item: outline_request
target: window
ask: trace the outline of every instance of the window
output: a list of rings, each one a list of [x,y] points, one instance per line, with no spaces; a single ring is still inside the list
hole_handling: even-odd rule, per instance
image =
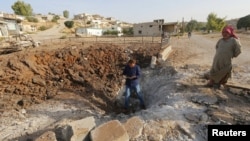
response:
[[[142,34],[142,31],[140,30],[137,32],[140,34]]]
[[[153,27],[153,25],[149,25],[149,27]]]

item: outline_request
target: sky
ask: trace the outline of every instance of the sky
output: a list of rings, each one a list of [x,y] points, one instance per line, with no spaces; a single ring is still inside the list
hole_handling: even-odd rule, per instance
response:
[[[250,14],[250,0],[22,0],[26,3],[29,3],[32,7],[34,13],[48,14],[48,12],[62,15],[64,10],[68,10],[70,13],[70,18],[77,14],[84,13],[93,14],[97,14],[101,15],[105,17],[112,17],[119,20],[131,23],[150,22],[156,19],[164,19],[165,22],[171,22],[182,21],[183,18],[185,22],[193,19],[198,21],[205,22],[207,17],[210,13],[215,13],[218,17],[223,18],[225,17],[227,21],[228,20],[245,16]],[[11,6],[18,0],[0,0],[0,11],[4,12],[13,13]]]

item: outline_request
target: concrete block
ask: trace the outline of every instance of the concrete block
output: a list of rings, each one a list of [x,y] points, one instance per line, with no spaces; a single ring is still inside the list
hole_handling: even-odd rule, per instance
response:
[[[172,46],[170,45],[168,46],[163,48],[159,53],[159,59],[158,57],[159,61],[165,61],[168,57],[172,51]]]
[[[56,136],[58,140],[63,141],[89,141],[89,132],[96,126],[94,117],[89,117],[79,120],[73,121],[65,125],[60,126],[56,128]]]
[[[34,140],[37,141],[57,141],[55,133],[51,131],[48,131],[46,132],[36,139]]]
[[[128,134],[130,139],[135,139],[141,136],[142,134],[143,127],[144,123],[143,120],[142,120],[137,116],[135,117],[131,117],[133,118],[128,119],[126,123],[124,123],[124,126]]]
[[[96,130],[91,131],[91,140],[94,141],[129,141],[129,137],[127,132],[122,124],[117,120],[113,120],[111,121],[110,121],[101,125],[95,129]]]
[[[74,121],[68,124],[72,127],[73,132],[73,136],[71,137],[71,141],[86,141],[90,138],[88,136],[90,131],[96,126],[95,120],[94,117],[88,117],[83,119],[75,121]]]
[[[150,67],[153,68],[155,68],[157,59],[156,56],[152,56],[151,61]]]

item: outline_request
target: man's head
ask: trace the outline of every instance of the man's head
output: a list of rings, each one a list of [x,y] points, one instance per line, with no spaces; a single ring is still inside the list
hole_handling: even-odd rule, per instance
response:
[[[135,66],[136,62],[136,60],[132,59],[128,61],[128,63],[129,67],[133,68]]]
[[[228,25],[224,27],[222,31],[222,35],[224,39],[229,39],[227,38],[233,37],[237,39],[237,36],[235,35],[233,27],[232,27]]]

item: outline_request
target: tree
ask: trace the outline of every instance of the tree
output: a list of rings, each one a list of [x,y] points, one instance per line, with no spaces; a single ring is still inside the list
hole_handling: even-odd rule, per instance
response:
[[[126,35],[133,35],[133,28],[124,28],[122,31],[123,34]]]
[[[56,22],[61,18],[57,15],[53,16],[53,19],[50,21],[55,22]]]
[[[69,11],[68,10],[64,10],[63,12],[63,16],[66,18],[69,18]]]
[[[210,13],[207,18],[207,26],[206,24],[207,30],[214,30],[219,31],[226,25],[225,20],[225,18],[218,18],[216,14],[214,13]]]
[[[185,31],[191,32],[197,28],[198,24],[199,23],[195,20],[191,20],[191,21],[187,23],[189,24],[187,24],[185,29],[187,30]]]
[[[240,18],[237,23],[237,29],[244,28],[245,28],[246,32],[250,26],[250,15],[247,15],[247,16]]]
[[[11,7],[13,10],[15,14],[20,15],[27,16],[31,16],[33,12],[33,10],[30,4],[24,3],[26,2],[20,1],[19,0],[15,2]]]
[[[118,35],[118,31],[112,31],[108,30],[102,33],[105,35]]]
[[[74,25],[74,21],[65,21],[64,24],[67,28],[72,28]]]

